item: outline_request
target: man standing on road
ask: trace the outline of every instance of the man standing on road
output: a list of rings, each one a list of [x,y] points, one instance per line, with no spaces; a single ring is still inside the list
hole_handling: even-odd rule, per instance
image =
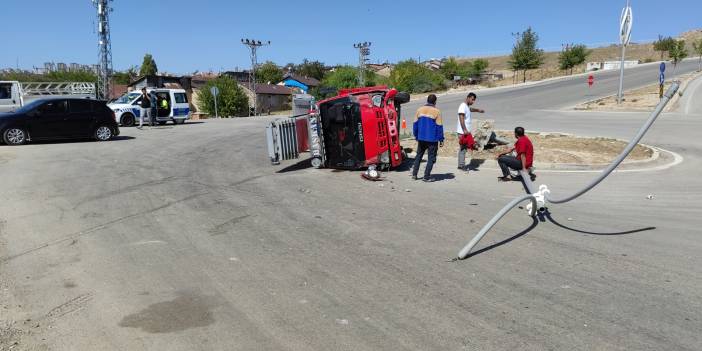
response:
[[[457,136],[459,141],[460,147],[458,154],[458,170],[466,170],[466,154],[468,150],[472,150],[475,142],[471,133],[471,112],[481,113],[485,113],[484,110],[471,107],[475,102],[477,98],[477,94],[470,92],[465,101],[460,106],[458,110]]]
[[[431,171],[436,160],[439,145],[443,147],[444,137],[444,133],[441,114],[440,110],[436,106],[437,97],[433,93],[427,97],[427,104],[418,109],[415,116],[415,121],[413,125],[413,132],[418,144],[418,148],[412,171],[412,178],[416,181],[421,161],[425,152],[428,151],[428,160],[425,169],[423,181],[428,182],[432,182]]]
[[[148,93],[145,87],[141,91],[142,93],[140,106],[141,108],[138,128],[141,129],[143,128],[143,124],[145,117],[150,119],[151,113],[151,107],[152,103]]]
[[[515,130],[515,137],[517,141],[512,149],[498,156],[498,163],[504,176],[498,177],[499,181],[505,181],[516,180],[511,175],[510,168],[518,171],[521,170],[528,172],[532,181],[535,181],[536,176],[531,170],[534,156],[533,145],[529,138],[525,134],[525,130],[521,127],[517,127]],[[511,155],[512,151],[516,153],[516,157]]]

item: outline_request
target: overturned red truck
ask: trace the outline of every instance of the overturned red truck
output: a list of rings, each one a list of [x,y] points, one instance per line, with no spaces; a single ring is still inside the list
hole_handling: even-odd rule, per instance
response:
[[[409,94],[382,86],[341,90],[335,97],[318,102],[308,114],[292,118],[275,120],[266,128],[269,156],[273,164],[278,164],[283,160],[296,159],[309,150],[312,165],[317,168],[329,168],[355,170],[366,168],[386,170],[400,166],[406,157],[400,143],[400,129],[401,105],[409,101]]]

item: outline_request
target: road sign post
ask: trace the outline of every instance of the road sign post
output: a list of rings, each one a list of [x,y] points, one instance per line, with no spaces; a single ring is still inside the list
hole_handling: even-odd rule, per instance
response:
[[[629,0],[627,0],[627,5],[622,11],[620,26],[620,39],[622,47],[621,56],[619,89],[617,103],[621,104],[623,96],[623,90],[624,70],[626,47],[630,42],[632,26],[633,22],[633,15]]]
[[[664,92],[665,74],[666,66],[665,62],[661,62],[660,66],[659,83],[659,98],[662,99],[663,97]]]
[[[214,98],[215,112],[215,118],[219,118],[218,113],[218,103],[217,98],[220,92],[219,88],[216,86],[214,86],[210,88],[210,91]]]

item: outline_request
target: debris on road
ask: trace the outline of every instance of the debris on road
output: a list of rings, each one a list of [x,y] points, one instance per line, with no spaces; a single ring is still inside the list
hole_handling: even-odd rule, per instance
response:
[[[648,194],[646,198],[649,200],[653,200],[654,199],[654,195],[652,194]]]

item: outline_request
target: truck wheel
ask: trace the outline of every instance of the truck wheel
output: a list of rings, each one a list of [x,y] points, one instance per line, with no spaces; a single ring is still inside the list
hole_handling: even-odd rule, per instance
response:
[[[95,139],[98,141],[107,141],[111,139],[114,135],[113,131],[112,130],[109,126],[103,125],[97,128],[94,134]]]
[[[161,125],[165,125],[166,123],[166,121],[158,121],[158,124]]]
[[[12,145],[10,146],[26,144],[27,140],[27,135],[26,131],[20,128],[7,128],[2,134],[3,140],[6,145]]]
[[[129,113],[122,115],[121,120],[121,122],[122,126],[127,127],[131,127],[135,125],[135,116]]]

